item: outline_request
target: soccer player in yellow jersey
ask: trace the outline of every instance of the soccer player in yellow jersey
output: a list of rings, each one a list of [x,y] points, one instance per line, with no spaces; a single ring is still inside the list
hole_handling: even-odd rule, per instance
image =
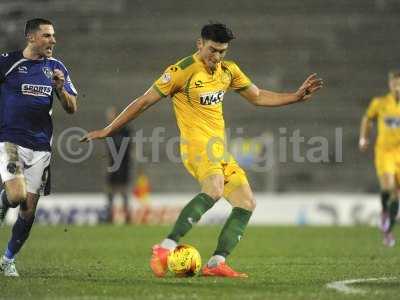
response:
[[[390,247],[394,246],[395,240],[392,231],[399,209],[398,194],[400,190],[400,71],[389,73],[389,84],[390,92],[384,96],[374,98],[371,102],[362,120],[360,132],[359,147],[361,151],[366,151],[369,145],[369,141],[370,131],[374,120],[376,120],[378,125],[378,136],[375,145],[375,166],[380,185],[382,209],[381,220],[381,228],[384,234],[384,244]]]
[[[190,201],[182,210],[170,234],[159,244],[154,246],[150,265],[155,275],[161,277],[165,275],[167,268],[167,256],[177,245],[180,240],[200,219],[223,195],[233,207],[232,211],[221,231],[215,252],[203,269],[202,274],[208,276],[247,277],[245,273],[236,272],[225,263],[225,259],[233,250],[242,236],[256,204],[245,173],[230,154],[225,150],[224,125],[222,105],[225,94],[228,90],[234,90],[253,104],[259,106],[281,106],[309,99],[322,85],[322,81],[314,74],[308,77],[301,87],[295,93],[277,93],[258,88],[240,69],[236,63],[223,60],[230,42],[234,37],[232,31],[223,24],[216,23],[206,25],[202,28],[201,35],[197,42],[198,52],[168,67],[162,75],[145,94],[134,100],[113,122],[103,129],[88,133],[81,141],[85,141],[107,137],[133,119],[159,100],[168,96],[172,98],[181,137],[181,153],[185,168],[200,182],[201,192]]]

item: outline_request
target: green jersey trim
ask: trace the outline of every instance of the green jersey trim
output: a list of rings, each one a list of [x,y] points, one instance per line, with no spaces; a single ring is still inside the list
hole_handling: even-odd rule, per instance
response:
[[[155,89],[161,97],[167,97],[167,95],[163,94],[160,89],[155,85],[157,84],[154,84],[153,87],[154,91]]]
[[[191,56],[187,57],[180,61],[177,65],[183,70],[185,69],[194,63],[195,61],[193,57],[194,56]]]
[[[245,86],[235,90],[236,92],[240,92],[245,90],[251,86],[252,86],[252,83],[249,83],[249,84]]]

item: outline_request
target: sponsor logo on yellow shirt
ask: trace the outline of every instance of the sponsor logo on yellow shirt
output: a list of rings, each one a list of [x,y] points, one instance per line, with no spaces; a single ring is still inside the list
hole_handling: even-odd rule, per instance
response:
[[[224,95],[225,91],[221,90],[222,91],[216,91],[205,93],[199,95],[200,99],[200,104],[203,105],[215,105],[221,103],[223,100]]]

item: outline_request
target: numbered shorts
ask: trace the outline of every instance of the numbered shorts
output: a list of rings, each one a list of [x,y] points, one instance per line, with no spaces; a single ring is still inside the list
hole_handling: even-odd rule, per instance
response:
[[[27,192],[40,195],[48,195],[50,192],[50,165],[51,153],[47,151],[34,151],[9,142],[0,142],[0,173],[2,181],[5,182],[15,178],[25,178]]]
[[[224,191],[223,195],[225,198],[238,187],[249,184],[247,178],[245,171],[241,168],[230,153],[226,151],[224,145],[216,143],[208,149],[203,143],[191,141],[181,145],[181,154],[184,165],[190,174],[201,184],[204,179],[212,175],[219,174],[224,175]]]
[[[384,173],[396,175],[396,178],[399,183],[400,181],[400,149],[396,150],[385,150],[376,148],[375,151],[375,164],[376,170],[378,177],[381,177]]]

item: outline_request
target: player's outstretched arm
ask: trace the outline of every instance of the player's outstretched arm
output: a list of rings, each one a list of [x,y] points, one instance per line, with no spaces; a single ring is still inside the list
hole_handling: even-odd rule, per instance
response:
[[[86,135],[79,141],[83,142],[87,142],[91,140],[98,139],[102,139],[110,136],[124,126],[129,122],[134,119],[138,116],[148,108],[157,102],[162,98],[158,92],[152,87],[146,93],[132,101],[109,125],[102,129],[90,132]]]
[[[64,74],[61,70],[57,69],[54,70],[53,79],[53,83],[55,88],[56,94],[63,108],[67,113],[72,114],[76,112],[77,110],[77,97],[68,93],[65,89],[64,87],[65,79]]]
[[[254,84],[248,88],[240,92],[241,95],[254,105],[272,107],[277,106],[281,106],[308,100],[313,96],[315,92],[322,88],[323,84],[322,79],[317,77],[317,74],[311,74],[305,81],[296,92],[292,93],[278,93],[262,89],[260,89]]]
[[[373,120],[368,118],[367,116],[364,116],[361,121],[360,130],[359,143],[359,147],[360,151],[364,152],[365,151],[368,149],[370,143],[369,138],[371,129],[373,125]]]

